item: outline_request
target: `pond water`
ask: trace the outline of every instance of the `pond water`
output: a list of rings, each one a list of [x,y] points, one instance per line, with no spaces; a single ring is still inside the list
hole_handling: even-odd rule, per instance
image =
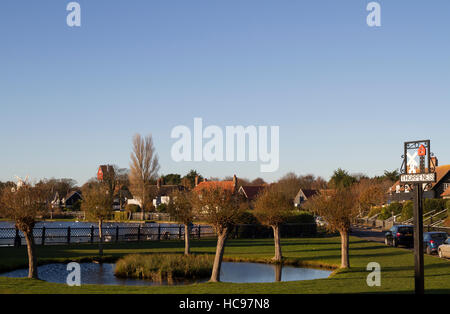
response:
[[[223,262],[221,272],[221,281],[225,282],[242,283],[259,283],[281,281],[292,281],[307,280],[327,278],[331,273],[331,271],[306,268],[255,263],[243,263]],[[81,263],[81,284],[119,285],[142,286],[151,286],[166,285],[170,283],[164,282],[160,283],[147,280],[131,279],[125,279],[114,277],[114,270],[115,264],[107,263],[102,264],[90,263]],[[54,264],[39,266],[38,271],[40,279],[50,282],[59,283],[66,283],[66,279],[69,272],[66,270],[67,264]],[[22,269],[0,274],[0,276],[7,277],[25,277],[29,274],[27,269]],[[194,280],[175,282],[170,284],[176,285],[206,282],[209,278],[201,280]]]

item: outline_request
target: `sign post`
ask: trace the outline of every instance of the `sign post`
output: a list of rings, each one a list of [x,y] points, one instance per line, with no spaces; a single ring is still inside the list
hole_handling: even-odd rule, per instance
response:
[[[423,227],[423,190],[425,186],[436,181],[435,165],[431,165],[430,140],[404,142],[404,159],[401,171],[400,181],[406,185],[410,185],[413,189],[414,193],[414,245],[415,267],[415,294],[424,294],[424,272]]]

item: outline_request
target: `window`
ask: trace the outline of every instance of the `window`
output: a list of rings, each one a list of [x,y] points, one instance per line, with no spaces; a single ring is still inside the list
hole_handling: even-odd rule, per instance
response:
[[[450,187],[450,183],[443,183],[443,189],[444,191],[448,189]]]

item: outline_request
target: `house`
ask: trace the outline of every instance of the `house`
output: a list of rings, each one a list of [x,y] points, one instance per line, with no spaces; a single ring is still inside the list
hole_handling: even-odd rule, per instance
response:
[[[195,186],[193,190],[198,193],[201,193],[202,190],[207,189],[215,188],[219,187],[225,189],[223,190],[228,190],[234,193],[237,193],[239,189],[238,188],[238,180],[236,175],[234,175],[232,181],[209,181],[205,178],[203,182],[198,183],[198,177],[195,178]]]
[[[444,199],[449,199],[450,201],[450,187],[449,187],[444,191],[445,192],[441,194],[441,197]]]
[[[150,185],[148,194],[153,198],[152,202],[154,207],[157,207],[162,204],[166,204],[167,205],[170,201],[170,194],[175,191],[181,191],[185,189],[185,187],[181,185],[165,185],[163,179],[159,178],[156,185]],[[139,199],[133,198],[130,193],[130,197],[126,200],[127,204],[131,204],[136,205],[142,207],[141,201]]]
[[[268,185],[254,185],[252,186],[241,186],[238,191],[244,198],[246,200],[249,202],[251,202],[255,201],[257,197],[267,186]]]
[[[436,182],[430,185],[424,185],[424,189],[423,198],[427,199],[442,198],[450,197],[450,165],[438,166],[437,159],[435,159]],[[411,200],[413,200],[414,195],[413,194],[410,186],[404,184],[398,181],[388,190],[388,203],[397,202],[401,202]]]
[[[81,191],[71,191],[73,192],[69,192],[63,199],[62,197],[61,203],[64,208],[72,209],[78,202],[82,200],[82,196]]]
[[[166,204],[165,205],[169,204],[170,200],[170,194],[176,191],[181,191],[185,189],[184,186],[180,185],[165,185],[163,180],[164,179],[160,178],[157,180],[157,184],[150,187],[150,195],[154,196],[153,202],[153,206],[157,207],[162,204]]]
[[[299,207],[310,198],[314,196],[315,195],[319,194],[320,191],[319,190],[309,189],[303,189],[301,187],[294,199],[294,203],[295,207]]]

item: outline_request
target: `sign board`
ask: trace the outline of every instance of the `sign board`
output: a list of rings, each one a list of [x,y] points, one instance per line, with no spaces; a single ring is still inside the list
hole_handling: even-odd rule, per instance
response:
[[[420,173],[416,174],[402,174],[400,177],[400,182],[403,183],[431,183],[436,182],[436,173]]]

